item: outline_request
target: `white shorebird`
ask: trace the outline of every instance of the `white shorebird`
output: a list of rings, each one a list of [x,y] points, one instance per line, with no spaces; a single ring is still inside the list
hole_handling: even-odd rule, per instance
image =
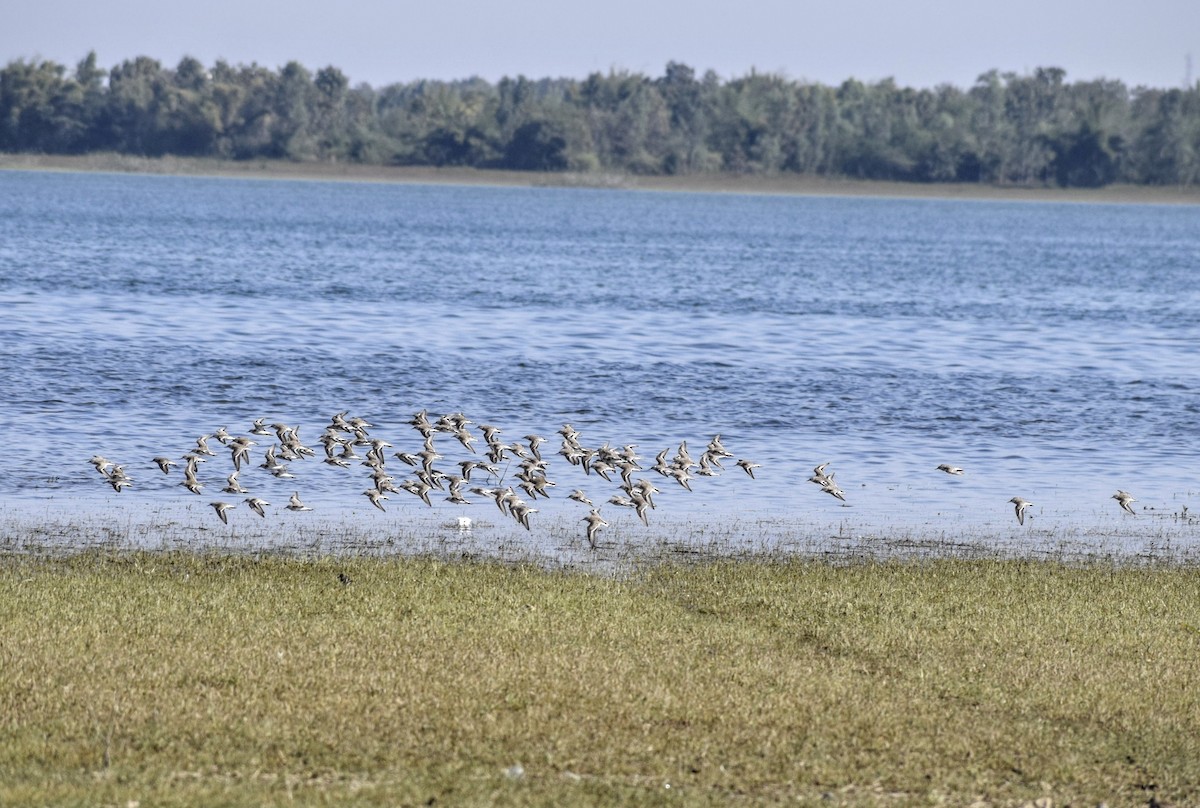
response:
[[[479,486],[475,486],[468,490],[480,496],[488,498],[495,502],[502,513],[506,512],[504,506],[500,504],[500,499],[503,495],[504,491],[498,488],[490,488]]]
[[[538,460],[542,459],[539,449],[539,445],[546,442],[546,438],[536,434],[531,434],[525,436],[525,440],[529,443],[529,452]]]
[[[569,499],[591,506],[594,504],[581,489],[574,489],[568,496]]]
[[[265,518],[265,506],[271,505],[270,503],[258,497],[251,497],[244,500],[248,506],[262,517]]]
[[[505,515],[512,516],[512,506],[522,501],[520,497],[515,492],[510,485],[496,495],[496,500],[497,506]]]
[[[230,440],[228,444],[231,451],[232,461],[236,470],[240,470],[242,462],[250,463],[250,447],[258,444],[247,437],[238,437]]]
[[[943,463],[937,466],[936,469],[951,475],[961,475],[965,472],[962,468]]]
[[[586,537],[589,544],[593,549],[597,546],[597,535],[600,529],[610,525],[600,515],[599,509],[593,509],[589,514],[580,520],[587,522],[586,533]]]
[[[420,464],[420,458],[410,453],[404,452],[396,452],[392,455],[407,465],[414,467]]]
[[[832,475],[825,475],[825,469],[831,464],[828,462],[821,464],[814,468],[814,472],[813,476],[809,477],[808,481],[823,487],[832,479]]]
[[[835,482],[831,473],[825,480],[825,482],[822,486],[821,490],[826,493],[831,495],[845,503],[844,492]]]
[[[538,509],[532,507],[527,503],[523,501],[517,501],[510,504],[510,511],[512,515],[527,531],[531,529],[529,518],[530,513],[537,513]]]
[[[674,459],[674,466],[687,470],[696,465],[688,453],[686,440],[681,443]]]
[[[128,477],[124,471],[123,466],[119,465],[113,465],[110,471],[106,472],[106,479],[117,493],[121,493],[124,487],[130,487],[133,482],[132,478]]]
[[[1116,494],[1112,495],[1112,499],[1116,499],[1121,508],[1130,514],[1137,516],[1131,505],[1131,503],[1137,501],[1132,495],[1122,490],[1118,490]]]
[[[287,509],[295,512],[310,511],[313,509],[305,504],[299,499],[298,491],[291,495]]]
[[[1032,506],[1032,503],[1018,496],[1009,500],[1009,502],[1015,506],[1015,511],[1019,524],[1023,525],[1026,511]]]
[[[648,480],[640,477],[627,491],[633,499],[634,493],[639,493],[651,509],[655,509],[656,505],[653,501],[653,494],[662,492]]]
[[[412,494],[418,497],[428,506],[432,507],[432,503],[430,497],[430,493],[435,487],[424,479],[410,480],[406,479],[399,484],[399,488]]]
[[[184,474],[184,479],[179,485],[186,488],[191,492],[198,495],[202,493],[204,483],[200,482],[193,474]]]
[[[223,523],[228,524],[228,520],[227,511],[235,507],[236,504],[219,501],[215,501],[210,503]]]
[[[183,455],[181,459],[185,461],[185,475],[190,475],[195,476],[198,471],[199,463],[207,462],[207,458],[201,457],[193,453],[188,453]]]
[[[478,440],[465,428],[455,430],[453,434],[463,447],[472,453],[477,453],[473,445]]]
[[[367,497],[371,503],[373,505],[380,510],[386,512],[381,500],[390,499],[376,488],[372,488],[363,491],[363,495]]]
[[[684,488],[689,491],[692,491],[689,482],[692,478],[687,468],[681,467],[673,467],[669,469],[668,476],[673,478]]]
[[[238,481],[239,472],[236,470],[227,477],[227,485],[222,489],[222,493],[241,494],[249,493],[242,487]]]
[[[647,498],[638,490],[636,489],[630,492],[630,502],[636,513],[644,525],[648,526],[648,519],[647,510],[651,505]]]
[[[761,464],[752,462],[746,459],[738,459],[735,464],[742,469],[753,479],[755,478],[754,469],[761,467]]]

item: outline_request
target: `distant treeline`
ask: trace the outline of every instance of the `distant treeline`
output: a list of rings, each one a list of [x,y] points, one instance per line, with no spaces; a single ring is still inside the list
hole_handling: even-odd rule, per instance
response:
[[[608,171],[641,174],[689,174],[719,171],[772,174],[781,172],[887,180],[1100,186],[1114,182],[1191,185],[1200,180],[1200,83],[1186,89],[1129,88],[1117,80],[1065,82],[1065,71],[1047,66],[1027,75],[989,71],[968,88],[910,89],[888,80],[867,84],[851,79],[835,87],[756,72],[726,80],[672,61],[660,78],[625,72],[595,73],[583,79],[424,80],[378,87],[354,85],[332,65],[312,73],[295,61],[278,70],[218,62],[210,68],[188,57],[172,69],[144,56],[104,71],[91,53],[72,70],[51,61],[11,61],[0,72],[0,151],[69,154],[104,151],[150,156],[174,155],[243,159],[266,158],[401,165],[463,166],[540,171]]]

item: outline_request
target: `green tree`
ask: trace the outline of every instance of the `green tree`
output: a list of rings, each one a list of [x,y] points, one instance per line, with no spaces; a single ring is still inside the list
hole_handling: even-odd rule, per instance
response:
[[[1144,122],[1144,128],[1136,137],[1133,161],[1136,167],[1136,178],[1143,182],[1162,185],[1172,184],[1191,185],[1200,182],[1200,83],[1187,90],[1142,90],[1134,102],[1136,117]]]
[[[142,155],[160,156],[166,151],[161,133],[162,123],[159,116],[165,112],[161,104],[168,82],[159,62],[148,57],[140,57],[122,63],[110,69],[104,124],[115,147],[121,152]]]

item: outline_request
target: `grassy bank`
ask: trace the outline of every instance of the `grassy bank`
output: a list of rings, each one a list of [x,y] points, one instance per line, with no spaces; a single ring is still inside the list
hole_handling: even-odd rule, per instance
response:
[[[667,565],[619,579],[495,564],[363,559],[316,561],[146,554],[45,560],[15,557],[0,561],[0,804],[317,804],[350,796],[364,804],[628,804],[1018,805],[1048,797],[1056,805],[1197,804],[1200,790],[1200,569],[1140,569],[998,561],[831,565],[814,562]]]
[[[116,172],[271,179],[295,179],[520,186],[618,188],[663,191],[750,193],[842,196],[881,196],[926,198],[1117,203],[1200,204],[1200,186],[1176,187],[1113,185],[1098,189],[1000,186],[957,183],[909,183],[827,178],[787,174],[772,175],[714,174],[679,176],[640,176],[606,173],[547,173],[455,168],[388,166],[335,163],[301,163],[279,160],[234,161],[211,158],[149,158],[103,153],[74,156],[0,153],[0,169]]]

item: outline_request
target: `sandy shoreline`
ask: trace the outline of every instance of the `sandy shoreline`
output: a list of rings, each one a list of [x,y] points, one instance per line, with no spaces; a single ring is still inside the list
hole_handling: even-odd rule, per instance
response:
[[[1114,185],[1098,189],[1072,189],[953,184],[930,184],[821,178],[795,175],[757,176],[728,174],[695,176],[638,176],[621,174],[541,173],[463,168],[411,167],[321,163],[298,163],[280,160],[233,161],[208,158],[144,158],[109,153],[74,156],[0,153],[0,170],[84,171],[273,179],[509,186],[514,187],[579,187],[658,191],[834,196],[858,196],[1107,203],[1200,204],[1200,186],[1184,187]]]

